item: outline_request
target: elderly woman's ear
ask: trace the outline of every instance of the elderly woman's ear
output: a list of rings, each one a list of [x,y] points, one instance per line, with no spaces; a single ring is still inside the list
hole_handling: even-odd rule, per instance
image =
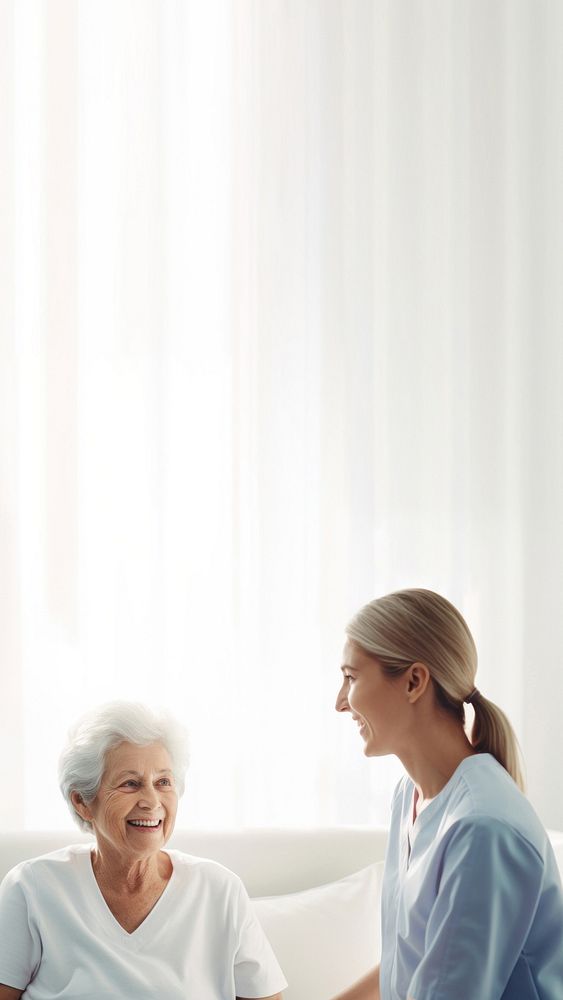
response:
[[[81,795],[77,791],[72,791],[70,797],[75,810],[82,819],[88,821],[91,819],[91,814],[86,805]]]

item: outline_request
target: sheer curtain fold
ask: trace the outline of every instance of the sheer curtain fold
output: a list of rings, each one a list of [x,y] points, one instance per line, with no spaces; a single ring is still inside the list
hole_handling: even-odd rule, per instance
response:
[[[561,573],[562,300],[558,273],[563,227],[561,7],[555,3],[347,2],[85,3],[22,0],[1,6],[0,125],[5,168],[0,178],[2,331],[0,376],[1,526],[2,759],[13,759],[1,819],[6,826],[58,826],[68,821],[55,784],[56,757],[68,722],[90,704],[120,695],[170,706],[191,728],[193,765],[180,821],[197,825],[385,823],[398,762],[364,760],[353,728],[333,711],[344,624],[360,603],[399,586],[429,586],[450,596],[467,616],[482,655],[478,682],[513,718],[528,761],[530,794],[546,823],[563,827],[563,803],[551,784],[552,762],[562,750],[555,709],[563,694],[557,659]]]

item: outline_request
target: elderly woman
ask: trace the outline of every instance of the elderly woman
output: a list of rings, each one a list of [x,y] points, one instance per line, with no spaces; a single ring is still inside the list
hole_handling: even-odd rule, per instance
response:
[[[96,844],[72,846],[18,865],[3,879],[0,894],[0,1000],[23,997],[38,1000],[57,998],[100,1000],[111,998],[230,1000],[246,998],[279,999],[286,982],[238,877],[217,863],[165,848],[174,826],[187,761],[184,731],[170,718],[159,716],[139,704],[116,702],[97,709],[80,720],[71,732],[60,762],[60,787],[80,828],[93,832]]]

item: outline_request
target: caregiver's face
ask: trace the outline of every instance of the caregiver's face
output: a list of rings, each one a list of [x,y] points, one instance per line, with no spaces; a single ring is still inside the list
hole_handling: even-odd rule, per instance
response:
[[[87,807],[99,847],[110,847],[130,856],[147,857],[161,849],[169,838],[174,828],[178,799],[169,752],[159,743],[144,746],[123,742],[109,751],[106,757],[105,768],[100,788],[95,799]]]
[[[384,673],[382,666],[376,658],[366,653],[355,643],[348,640],[344,646],[342,668],[342,685],[338,694],[335,707],[338,712],[350,712],[352,718],[358,726],[360,736],[364,742],[364,755],[369,756],[378,756],[397,752],[398,737],[402,729],[402,713],[404,700],[401,685]]]

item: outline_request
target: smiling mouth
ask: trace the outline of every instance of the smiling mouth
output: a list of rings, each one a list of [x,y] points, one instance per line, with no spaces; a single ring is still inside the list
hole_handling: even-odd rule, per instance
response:
[[[147,832],[158,830],[162,825],[162,818],[157,821],[133,820],[128,820],[127,824],[133,827],[133,828]]]

